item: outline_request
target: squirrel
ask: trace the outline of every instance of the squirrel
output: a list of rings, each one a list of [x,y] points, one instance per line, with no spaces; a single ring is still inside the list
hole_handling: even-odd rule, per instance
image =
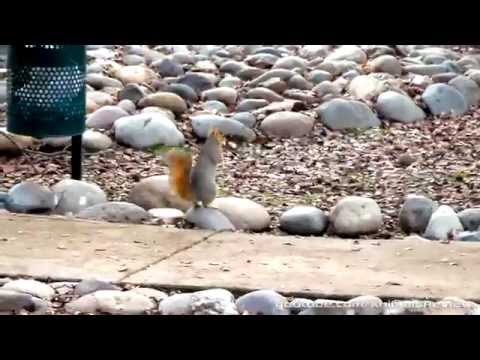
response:
[[[192,202],[195,207],[203,206],[207,207],[215,200],[217,193],[217,186],[215,181],[217,165],[223,160],[222,150],[225,143],[225,138],[222,132],[217,129],[210,130],[210,132],[201,150],[195,165],[192,168],[192,157],[191,153],[176,149],[170,151],[166,154],[165,159],[170,171],[169,178],[170,187],[175,194],[185,201]]]

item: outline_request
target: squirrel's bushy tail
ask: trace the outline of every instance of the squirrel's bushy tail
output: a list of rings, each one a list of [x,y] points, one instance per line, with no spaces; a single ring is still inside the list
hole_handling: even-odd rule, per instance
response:
[[[192,167],[192,156],[189,152],[178,150],[170,150],[166,156],[166,161],[170,169],[169,180],[170,187],[173,191],[176,194],[184,200],[189,201],[193,201],[193,195],[190,182],[190,175]]]

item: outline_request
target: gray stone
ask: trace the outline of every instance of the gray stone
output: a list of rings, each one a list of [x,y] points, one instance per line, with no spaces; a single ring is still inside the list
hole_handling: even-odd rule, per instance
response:
[[[247,127],[249,128],[253,128],[255,126],[256,122],[256,118],[252,113],[248,112],[239,112],[241,113],[236,113],[232,115],[231,119],[232,119],[241,123]]]
[[[124,292],[115,290],[99,290],[94,293],[83,296],[65,305],[66,312],[73,313],[93,314],[102,313],[113,315],[140,315],[145,314],[149,311],[154,309],[156,305],[153,301],[144,295],[129,291]]]
[[[260,126],[261,130],[271,137],[288,138],[296,138],[306,136],[312,131],[315,121],[315,119],[301,113],[289,111],[280,111],[267,116],[262,122]]]
[[[347,305],[353,309],[355,315],[381,315],[383,312],[383,301],[379,298],[375,296],[367,295],[356,297],[347,302]]]
[[[98,49],[91,50],[87,50],[87,56],[88,58],[99,59],[113,59],[115,56],[113,49],[102,48],[98,48]]]
[[[105,150],[111,147],[113,142],[108,136],[96,131],[91,130],[87,130],[83,133],[82,140],[82,145],[87,151],[94,152]]]
[[[255,79],[262,75],[266,73],[266,70],[254,67],[248,66],[236,73],[237,77],[244,81],[247,81]]]
[[[214,230],[216,231],[221,230],[235,230],[235,227],[229,219],[222,212],[217,209],[213,208],[192,208],[186,212],[186,220],[201,229]]]
[[[330,50],[331,46],[332,45],[305,45],[304,47],[300,49],[300,55],[303,57],[310,59],[321,57],[323,58],[327,56]]]
[[[194,65],[194,69],[201,72],[208,73],[214,73],[218,70],[216,64],[209,60],[204,59],[206,60],[201,60],[195,63]]]
[[[241,138],[249,142],[254,141],[256,137],[253,131],[241,123],[235,120],[216,115],[204,114],[202,115],[192,116],[191,119],[193,130],[198,137],[202,138],[206,138],[210,130],[214,128],[217,128],[226,135]]]
[[[218,85],[221,87],[224,87],[237,88],[241,87],[243,82],[240,78],[232,76],[227,76],[221,80]]]
[[[167,223],[169,224],[174,223],[180,220],[185,219],[185,213],[182,211],[178,209],[170,208],[154,208],[148,210],[149,214],[156,219],[160,220],[163,223]]]
[[[175,53],[170,56],[171,60],[180,64],[193,64],[195,63],[195,59],[193,55],[189,53]]]
[[[151,68],[153,69],[163,77],[176,77],[184,74],[184,71],[182,66],[176,62],[171,59],[166,58],[164,59],[158,60],[154,62],[151,64]]]
[[[163,300],[169,297],[168,296],[165,292],[163,292],[155,289],[140,287],[136,288],[129,290],[130,293],[134,293],[142,295],[152,300],[157,303],[159,303]]]
[[[320,117],[322,122],[329,128],[333,130],[350,129],[361,129],[381,126],[381,122],[377,117],[370,109],[367,105],[358,101],[350,101],[342,99],[333,99],[323,104],[319,107],[316,110]]]
[[[288,87],[287,83],[279,78],[271,78],[267,80],[258,85],[261,87],[263,87],[271,90],[277,93],[278,94],[282,94]]]
[[[311,64],[311,65],[316,67],[316,70],[319,70],[324,71],[329,73],[333,76],[337,76],[341,74],[343,73],[338,65],[341,63],[337,61],[322,61],[321,63]],[[347,70],[354,69],[355,69],[357,65],[355,62],[348,62],[351,67]]]
[[[15,291],[21,293],[28,294],[35,297],[46,300],[51,300],[55,296],[55,292],[52,287],[44,283],[34,280],[18,279],[20,280],[13,280],[3,285],[2,290],[6,290]]]
[[[381,210],[377,203],[373,199],[355,196],[347,196],[339,201],[330,213],[330,223],[335,234],[343,236],[355,236],[369,234],[378,232],[383,224],[383,218]]]
[[[238,315],[233,294],[229,291],[224,289],[209,289],[207,290],[199,291],[192,293],[192,311],[194,315]]]
[[[314,301],[313,306],[300,312],[299,315],[305,316],[328,315],[349,315],[354,312],[348,308],[347,303],[343,301],[324,299],[318,299]]]
[[[412,77],[410,81],[411,85],[417,86],[418,87],[422,89],[426,89],[429,86],[433,84],[433,82],[430,76],[416,75]]]
[[[245,60],[245,61],[248,65],[264,69],[270,68],[276,63],[279,58],[278,56],[270,54],[262,53],[260,54],[256,54],[248,56]]]
[[[361,75],[355,77],[350,83],[348,87],[348,92],[356,98],[363,100],[370,100],[375,97],[376,97],[386,90],[385,84],[381,81],[372,76],[368,75]]]
[[[32,296],[32,300],[34,304],[34,308],[32,312],[31,311],[31,315],[46,315],[51,314],[53,313],[52,306],[51,302],[46,300],[40,299]]]
[[[433,55],[445,57],[445,58],[453,60],[457,60],[460,56],[460,55],[450,49],[444,47],[434,46],[417,46],[419,45],[413,47],[416,47],[410,51],[409,55],[412,56],[421,56],[425,58],[426,56]]]
[[[442,64],[440,65],[433,64],[431,65],[406,65],[403,69],[407,72],[420,75],[432,76],[436,74],[448,72],[449,70],[446,66]]]
[[[174,93],[178,95],[186,101],[190,103],[194,103],[198,101],[198,97],[199,98],[197,94],[192,88],[187,85],[183,84],[178,84],[174,83],[176,84],[171,84],[167,86],[165,90],[168,92]]]
[[[306,90],[310,90],[313,88],[313,84],[308,81],[301,75],[298,74],[293,76],[288,80],[287,84],[289,88],[293,89]]]
[[[142,208],[134,204],[126,202],[107,202],[91,206],[79,212],[77,216],[80,218],[92,220],[103,221],[118,223],[141,223],[151,218],[150,214]]]
[[[89,74],[94,73],[98,74],[102,74],[103,72],[103,67],[101,64],[94,62],[94,63],[87,65],[86,73]]]
[[[452,86],[458,90],[463,96],[467,103],[467,107],[477,106],[480,102],[480,88],[476,82],[465,76],[459,75],[450,81],[448,84]]]
[[[380,56],[387,55],[395,55],[396,53],[393,45],[360,45],[360,48],[367,54],[368,58],[376,58]]]
[[[58,198],[52,190],[40,185],[29,181],[25,181],[13,186],[8,192],[8,197],[5,202],[5,207],[9,212],[24,213],[39,213],[52,211],[57,206]]]
[[[378,113],[387,119],[404,123],[409,123],[424,120],[425,114],[423,110],[415,104],[415,102],[407,96],[394,91],[388,91],[381,94],[378,98],[375,107]]]
[[[428,55],[423,58],[423,63],[429,65],[435,64],[436,65],[440,65],[446,61],[447,61],[447,58],[443,56],[435,55],[431,54],[433,55]]]
[[[309,78],[312,83],[316,85],[321,83],[325,81],[330,81],[332,80],[332,76],[329,72],[322,70],[320,70],[316,69],[318,70],[314,70],[309,74]]]
[[[480,230],[480,208],[471,208],[473,209],[468,209],[461,211],[458,215],[459,218],[462,224],[464,229],[468,231],[476,231]]]
[[[286,298],[272,290],[258,290],[246,294],[238,298],[236,302],[237,308],[240,314],[257,315],[290,315]]]
[[[208,112],[225,114],[229,112],[228,108],[223,102],[215,100],[209,100],[211,101],[207,101],[202,104],[202,108]]]
[[[268,101],[261,99],[246,99],[244,100],[243,100],[237,105],[236,110],[238,112],[246,112],[258,109],[266,106],[270,103]]]
[[[21,310],[25,309],[29,311],[34,311],[35,308],[35,304],[31,295],[21,292],[0,288],[0,311],[11,312],[17,312]]]
[[[237,230],[258,231],[264,230],[270,226],[271,220],[270,216],[265,208],[261,205],[251,200],[234,197],[222,197],[214,200],[211,206],[216,209],[220,210],[231,222]]]
[[[7,99],[7,82],[3,80],[1,80],[0,83],[0,104],[5,103],[6,103]]]
[[[464,241],[480,241],[480,231],[463,231],[465,232],[461,232],[456,235],[455,240]]]
[[[250,82],[250,87],[255,87],[264,82],[270,79],[275,78],[279,78],[280,80],[287,81],[292,77],[298,74],[294,73],[296,72],[286,69],[273,69],[269,71],[268,71],[257,77]],[[240,78],[240,74],[239,72],[239,76]]]
[[[180,294],[176,294],[169,297],[161,301],[159,305],[159,310],[162,315],[193,315],[193,310],[192,305],[193,301],[191,293],[184,293]]]
[[[462,69],[462,72],[465,72],[470,69],[479,69],[480,65],[478,58],[467,55],[463,57],[455,63]]]
[[[128,116],[130,114],[118,106],[104,106],[91,114],[87,117],[86,124],[88,127],[98,129],[111,129],[111,128],[117,119]]]
[[[144,108],[141,111],[142,114],[152,113],[161,114],[165,116],[167,118],[172,121],[173,124],[175,124],[175,114],[170,110],[159,107],[151,106]]]
[[[122,90],[118,92],[117,96],[119,101],[124,100],[129,100],[136,104],[144,97],[146,96],[146,94],[142,87],[137,84],[127,84]]]
[[[314,87],[312,90],[316,95],[318,97],[321,99],[327,96],[329,96],[336,97],[341,95],[342,89],[336,84],[330,81],[323,81],[323,82]]]
[[[205,74],[193,73],[188,73],[183,76],[177,81],[178,83],[188,85],[200,96],[203,91],[208,90],[214,87],[214,83],[210,77],[205,76]]]
[[[40,141],[42,141],[42,145],[46,145],[55,148],[64,148],[68,146],[71,142],[71,137],[50,137],[48,138],[44,138]]]
[[[225,61],[220,67],[220,71],[224,73],[230,74],[235,76],[236,75],[247,66],[243,62],[233,61]]]
[[[125,100],[121,100],[117,105],[117,106],[125,111],[129,114],[132,115],[134,114],[136,110],[136,106],[134,102],[128,99],[123,99]]]
[[[413,195],[408,195],[400,211],[399,216],[400,226],[403,231],[408,234],[412,233],[423,234],[428,224],[432,214],[436,209],[437,205],[430,199],[423,196]]]
[[[290,234],[297,235],[321,235],[326,231],[328,224],[328,216],[321,210],[312,206],[297,206],[283,213],[280,218],[280,228]]]
[[[109,105],[113,105],[115,102],[112,96],[104,92],[98,91],[94,91],[90,92],[87,92],[87,100],[89,99],[99,106],[100,107]]]
[[[384,55],[377,57],[370,62],[370,67],[373,72],[381,72],[388,73],[392,75],[397,76],[401,75],[402,71],[402,67],[398,59],[391,55]]]
[[[173,122],[166,116],[160,113],[145,113],[121,118],[116,121],[114,125],[115,136],[116,140],[122,143],[138,149],[144,149],[159,144],[169,146],[179,146],[184,144],[185,140],[183,134],[178,130]]]
[[[466,75],[471,79],[474,81],[480,86],[480,70],[470,70],[472,71],[467,71]]]
[[[123,56],[123,63],[128,66],[145,64],[145,58],[142,56],[134,54],[128,54]]]
[[[463,227],[461,222],[454,210],[450,206],[442,205],[433,213],[423,236],[424,237],[431,240],[446,240],[450,238],[453,239],[457,233],[463,231]]]
[[[143,65],[134,65],[132,66],[127,66],[119,67],[115,69],[112,75],[126,85],[132,83],[141,85],[142,84],[149,83],[158,77],[155,72],[149,68]]]
[[[102,74],[92,73],[86,75],[86,83],[96,89],[99,90],[105,87],[123,88],[123,85],[119,80],[108,77]]]
[[[297,56],[288,56],[280,58],[275,62],[273,68],[277,68],[288,69],[292,70],[296,68],[306,69],[307,65],[307,61],[302,58]]]
[[[220,101],[229,106],[235,105],[238,95],[236,90],[231,88],[225,87],[220,87],[218,88],[211,89],[203,92],[202,95],[203,100],[215,100]]]
[[[267,101],[271,103],[272,102],[278,102],[283,100],[283,97],[278,94],[272,90],[267,88],[258,87],[248,91],[246,95],[246,98],[257,99],[262,99]]]
[[[176,114],[181,114],[187,111],[188,107],[184,99],[178,95],[174,93],[166,92],[156,92],[156,93],[148,95],[139,101],[138,105],[141,107],[147,107],[154,106],[164,108],[170,110]]]
[[[451,86],[439,83],[441,84],[435,84],[428,86],[422,96],[423,101],[425,102],[432,114],[439,115],[442,113],[451,113],[456,116],[463,115],[468,109],[468,104],[464,97],[458,90]]]
[[[61,214],[65,214],[69,213],[76,214],[82,210],[94,205],[95,205],[107,202],[107,197],[105,193],[98,185],[89,182],[69,179],[62,180],[52,187],[52,189],[58,197],[59,201],[55,211]]]
[[[276,55],[274,56],[280,57],[284,54],[283,53],[281,50],[274,47],[271,47],[268,46],[264,47],[260,47],[253,51],[254,54],[260,54],[262,53]]]
[[[147,210],[158,208],[166,208],[166,207],[178,209],[184,211],[188,210],[192,205],[191,203],[183,200],[176,195],[170,190],[169,179],[169,175],[161,175],[159,176],[154,176],[148,177],[135,184],[129,194],[128,201],[141,207]]]
[[[85,279],[80,282],[76,285],[74,290],[74,294],[78,296],[82,296],[93,293],[97,291],[104,290],[120,290],[120,288],[114,285],[109,282],[97,279]]]
[[[350,81],[359,76],[360,76],[360,73],[356,70],[351,70],[342,74],[342,76],[345,80]]]
[[[451,80],[458,76],[458,74],[457,73],[449,72],[445,72],[447,73],[442,73],[436,74],[432,76],[432,80],[436,83],[447,83]]]
[[[344,60],[351,61],[355,62],[359,64],[363,64],[367,61],[367,57],[364,51],[355,45],[344,45],[334,50],[331,54],[326,57],[325,61],[333,61]]]

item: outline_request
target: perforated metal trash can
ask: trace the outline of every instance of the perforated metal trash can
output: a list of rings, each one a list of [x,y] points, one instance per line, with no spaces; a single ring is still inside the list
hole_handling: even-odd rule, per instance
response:
[[[11,45],[9,49],[8,62],[7,101],[7,128],[9,132],[38,138],[81,135],[85,129],[85,96],[86,50],[84,45]]]

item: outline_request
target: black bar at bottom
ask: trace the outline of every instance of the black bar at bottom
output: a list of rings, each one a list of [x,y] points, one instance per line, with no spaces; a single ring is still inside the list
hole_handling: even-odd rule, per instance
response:
[[[72,136],[71,157],[71,175],[72,179],[77,180],[81,180],[82,176],[82,135]]]

